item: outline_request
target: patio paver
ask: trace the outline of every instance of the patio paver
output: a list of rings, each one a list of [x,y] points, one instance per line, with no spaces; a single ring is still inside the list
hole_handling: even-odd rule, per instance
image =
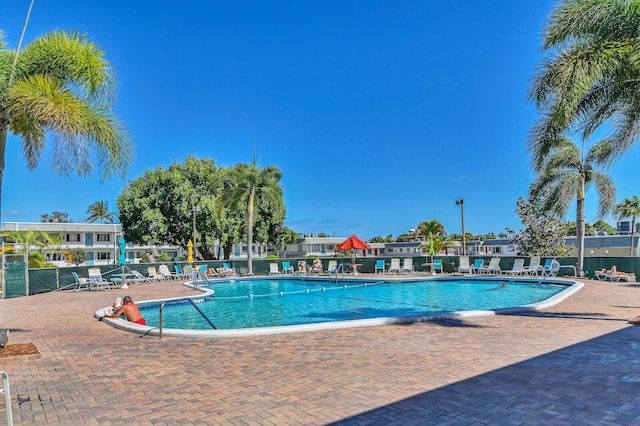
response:
[[[0,369],[10,374],[14,424],[70,424],[299,425],[339,424],[344,425],[415,425],[550,424],[559,425],[592,424],[627,425],[640,422],[640,327],[626,324],[627,319],[640,314],[640,284],[614,283],[585,280],[585,288],[561,304],[537,313],[398,325],[212,340],[142,337],[117,330],[92,318],[94,310],[111,304],[116,296],[130,295],[136,300],[194,294],[177,282],[146,284],[116,291],[66,291],[19,298],[0,300],[0,328],[11,328],[10,343],[34,342],[41,354],[40,359],[21,360],[0,358]],[[5,421],[4,405],[0,403],[0,425]]]

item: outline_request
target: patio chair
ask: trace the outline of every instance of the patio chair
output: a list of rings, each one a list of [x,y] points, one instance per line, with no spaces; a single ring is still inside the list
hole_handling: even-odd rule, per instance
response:
[[[88,268],[88,275],[89,289],[92,290],[112,289],[118,286],[118,284],[107,280],[103,279],[101,271],[99,268]]]
[[[472,270],[469,261],[469,257],[467,256],[461,256],[459,260],[458,273],[462,273],[466,272],[468,273],[472,273]]]
[[[306,261],[298,261],[298,268],[296,272],[295,271],[296,275],[300,274],[301,275],[306,275],[308,272],[307,265]]]
[[[528,275],[534,275],[538,276],[540,273],[541,266],[540,265],[541,260],[540,256],[532,256],[529,265],[524,268],[524,273]]]
[[[231,267],[232,266],[228,263],[223,263],[223,267],[225,272],[224,276],[231,276],[235,277],[236,276],[236,272],[235,268]]]
[[[75,287],[74,287],[76,291],[80,290],[82,288],[86,288],[90,290],[93,290],[90,288],[90,284],[88,279],[83,277],[82,278],[76,273],[78,272],[72,272],[72,276],[74,277]]]
[[[400,260],[399,258],[391,258],[391,263],[387,270],[387,274],[394,273],[398,273],[398,275],[401,271]]]
[[[284,274],[292,274],[294,273],[294,269],[292,265],[291,265],[289,261],[282,261],[282,270]]]
[[[484,259],[480,258],[479,259],[475,259],[473,266],[470,267],[470,273],[473,274],[479,274],[483,272],[484,264]]]
[[[442,259],[433,259],[432,272],[435,274],[439,270],[442,275],[443,272],[443,263]]]
[[[131,272],[134,276],[134,278],[129,280],[136,284],[141,284],[150,282],[149,278],[141,274],[139,271],[135,270],[131,270]]]
[[[484,273],[491,274],[499,274],[501,273],[500,262],[500,258],[498,257],[492,257],[488,265],[482,269],[483,274]]]
[[[148,277],[150,281],[159,281],[163,280],[163,278],[162,274],[158,273],[155,267],[148,267],[147,270],[147,277]]]
[[[504,274],[509,275],[523,275],[525,274],[524,265],[524,259],[522,258],[517,258],[514,260],[514,264],[511,270],[507,270],[503,271]]]
[[[172,274],[171,273],[168,268],[167,265],[163,264],[158,267],[158,272],[162,277],[164,279],[168,280],[172,280],[176,279],[176,276]]]
[[[270,268],[269,273],[269,275],[281,275],[281,273],[279,269],[278,268],[278,264],[274,262],[269,264]]]
[[[333,273],[337,273],[338,269],[338,265],[336,260],[331,260],[328,262],[327,271],[329,274]]]
[[[415,271],[413,264],[413,259],[411,258],[404,258],[403,261],[401,272],[404,273],[414,273]]]
[[[383,259],[376,260],[376,261],[374,273],[377,274],[379,270],[382,273],[384,273],[385,269],[385,263],[384,259]]]

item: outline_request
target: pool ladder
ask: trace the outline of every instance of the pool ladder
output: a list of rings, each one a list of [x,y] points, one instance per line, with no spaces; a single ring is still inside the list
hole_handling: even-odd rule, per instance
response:
[[[196,304],[193,299],[187,298],[188,301],[213,329],[218,329],[215,325],[206,315]],[[162,339],[163,329],[163,311],[165,307],[166,302],[161,304],[159,308],[159,328],[158,335],[159,339]]]
[[[2,388],[0,388],[0,392],[5,394],[6,415],[7,421],[7,426],[13,426],[12,413],[11,400],[8,376],[6,372],[0,370],[0,376],[2,376],[3,381]]]
[[[198,270],[194,270],[192,273],[192,286],[194,290],[197,290],[198,288],[199,283],[202,282],[208,285],[209,281],[205,274],[204,274]]]
[[[340,270],[344,276],[344,267],[342,263],[341,263],[339,264],[338,264],[333,268],[328,271],[329,273],[329,277],[332,278],[334,273],[335,273],[335,278],[337,284],[338,281],[338,277],[340,272]]]

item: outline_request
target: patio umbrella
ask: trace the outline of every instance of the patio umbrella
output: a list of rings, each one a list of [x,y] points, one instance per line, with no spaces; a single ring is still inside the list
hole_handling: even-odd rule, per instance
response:
[[[124,272],[124,267],[126,264],[126,254],[125,256],[126,243],[124,238],[121,234],[118,241],[119,247],[119,252],[120,252],[119,256],[118,265],[123,267],[123,274]]]
[[[188,252],[187,260],[186,260],[188,264],[192,264],[194,260],[193,257],[193,244],[191,240],[189,240],[187,246],[187,254]]]
[[[355,265],[355,251],[370,248],[372,247],[369,244],[359,238],[356,235],[352,235],[336,247],[336,250],[340,251],[347,250],[354,250],[354,257],[352,261]]]

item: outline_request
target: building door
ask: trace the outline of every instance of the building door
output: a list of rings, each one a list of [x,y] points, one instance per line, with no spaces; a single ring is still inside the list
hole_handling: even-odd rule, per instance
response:
[[[86,233],[85,236],[85,245],[88,247],[92,247],[93,245],[93,234],[91,233]]]

